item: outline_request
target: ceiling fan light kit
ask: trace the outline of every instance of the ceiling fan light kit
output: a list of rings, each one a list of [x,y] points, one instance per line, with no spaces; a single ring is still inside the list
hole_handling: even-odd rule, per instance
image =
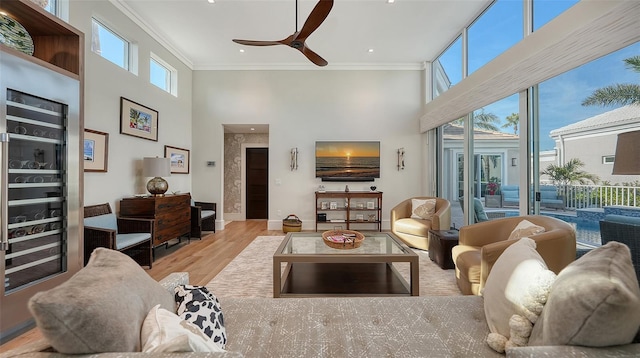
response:
[[[239,44],[253,46],[262,46],[285,45],[289,46],[299,51],[312,62],[319,66],[325,66],[329,63],[319,55],[306,46],[306,40],[322,23],[327,17],[332,8],[334,0],[320,0],[316,5],[309,15],[302,28],[298,32],[297,19],[298,0],[296,0],[296,31],[291,35],[283,40],[275,41],[246,40],[234,39],[232,41]]]

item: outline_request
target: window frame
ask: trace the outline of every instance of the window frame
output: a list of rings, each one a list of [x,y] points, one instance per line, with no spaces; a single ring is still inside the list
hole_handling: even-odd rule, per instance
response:
[[[93,27],[94,23],[98,26],[98,31],[100,27],[101,27],[117,39],[123,42],[124,46],[123,61],[124,67],[119,64],[114,62],[110,59],[102,55],[102,48],[98,53],[94,48],[92,42],[91,47],[91,52],[95,54],[121,68],[125,70],[133,73],[132,59],[133,49],[133,43],[124,36],[119,33],[109,26],[105,25],[105,22],[95,17],[91,17],[92,27],[92,36],[94,35],[93,32],[97,29]]]
[[[161,89],[166,92],[171,94],[177,97],[177,91],[178,71],[172,66],[165,61],[157,55],[151,52],[149,62],[149,83]],[[159,66],[165,70],[167,75],[165,79],[165,86],[164,88],[153,82],[151,72],[153,63]]]

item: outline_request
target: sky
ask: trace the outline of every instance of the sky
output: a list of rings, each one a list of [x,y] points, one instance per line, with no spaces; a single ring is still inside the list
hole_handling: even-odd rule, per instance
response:
[[[613,109],[593,106],[585,107],[580,103],[595,90],[615,83],[639,83],[640,74],[626,68],[623,59],[640,55],[640,42],[627,47],[539,84],[540,120],[540,138],[541,150],[552,150],[555,142],[549,136],[550,131],[591,117]],[[522,0],[500,0],[469,28],[469,68],[470,74],[522,39],[522,32],[512,29],[522,29]],[[534,31],[576,3],[576,0],[534,0]],[[461,45],[459,40],[440,58],[452,83],[461,81]],[[494,113],[501,121],[499,128],[505,123],[505,117],[518,112],[518,95],[514,94],[500,101],[484,107],[485,113]],[[513,133],[513,128],[501,128],[503,132]]]

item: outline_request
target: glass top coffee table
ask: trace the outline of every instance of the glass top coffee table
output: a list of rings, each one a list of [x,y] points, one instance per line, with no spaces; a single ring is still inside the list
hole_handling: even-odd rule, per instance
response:
[[[391,233],[379,232],[362,232],[366,237],[359,248],[335,249],[324,244],[321,232],[289,232],[273,256],[273,287],[274,297],[350,296],[390,296],[394,295],[419,296],[419,256]],[[393,263],[402,263],[409,266],[409,282],[400,274]]]

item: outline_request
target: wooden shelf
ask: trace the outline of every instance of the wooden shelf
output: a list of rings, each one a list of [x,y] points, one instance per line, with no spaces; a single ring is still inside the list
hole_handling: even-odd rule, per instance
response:
[[[57,71],[62,70],[65,75],[73,74],[78,77],[82,76],[83,71],[84,45],[84,34],[67,23],[41,8],[36,4],[28,0],[3,0],[0,4],[0,11],[4,12],[25,27],[34,42],[34,55],[30,56],[0,44],[2,50],[24,58]]]
[[[381,231],[382,197],[382,192],[356,191],[345,192],[341,191],[327,191],[323,192],[315,192],[316,218],[316,231],[318,231],[318,225],[325,225],[346,224],[345,230],[354,229],[350,226],[371,225],[375,225],[377,231]],[[318,213],[340,213],[340,217],[327,217],[327,221],[317,221]],[[365,213],[375,215],[375,220],[357,220],[355,216],[359,213]],[[326,201],[328,206],[331,201],[340,201],[338,205],[342,205],[335,209],[328,208],[323,210],[321,202]],[[374,203],[374,208],[367,208],[365,201]],[[356,203],[363,203],[364,207],[358,208]],[[333,219],[342,221],[331,221]],[[346,208],[343,203],[347,204]]]

